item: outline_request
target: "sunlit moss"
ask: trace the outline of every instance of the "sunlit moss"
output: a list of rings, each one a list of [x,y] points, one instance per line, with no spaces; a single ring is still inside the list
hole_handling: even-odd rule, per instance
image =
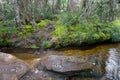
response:
[[[115,25],[120,27],[120,20],[118,19],[112,22],[114,25]]]
[[[52,22],[49,20],[41,20],[40,23],[37,24],[37,25],[39,28],[46,27],[49,22]]]
[[[66,35],[67,33],[67,27],[59,25],[58,27],[57,25],[57,27],[53,33],[51,34],[53,35],[61,38],[62,37]]]
[[[34,27],[33,29],[32,25],[24,25],[25,31],[26,32],[33,32],[34,31]]]
[[[34,44],[29,47],[31,48],[35,48],[33,49],[39,48],[39,47]]]

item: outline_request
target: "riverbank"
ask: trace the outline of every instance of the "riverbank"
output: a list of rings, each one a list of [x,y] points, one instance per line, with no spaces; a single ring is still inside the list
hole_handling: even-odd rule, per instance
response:
[[[3,29],[4,25],[0,26],[1,30],[0,39],[0,45],[3,46],[7,46],[9,45],[14,47],[29,48],[55,48],[70,47],[72,46],[77,47],[89,45],[91,45],[103,43],[108,41],[109,42],[119,42],[120,40],[120,20],[118,20],[111,22],[105,23],[101,22],[97,23],[90,22],[78,23],[75,25],[67,25],[65,24],[63,25],[60,20],[55,21],[47,20],[43,20],[39,22],[37,25],[37,30],[34,30],[32,26],[33,25],[24,25],[25,30],[26,31],[22,32],[16,29],[18,28],[12,27],[8,27],[8,25],[4,28]]]

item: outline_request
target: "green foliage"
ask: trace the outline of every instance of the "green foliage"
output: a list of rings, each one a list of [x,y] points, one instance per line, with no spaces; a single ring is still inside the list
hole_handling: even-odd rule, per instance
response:
[[[8,20],[4,21],[0,21],[0,26],[9,27],[14,27],[15,25],[15,21],[13,20]]]
[[[34,44],[29,47],[31,48],[35,48],[33,49],[40,48],[38,47]]]
[[[34,27],[33,29],[32,25],[24,25],[25,31],[27,33],[29,33],[30,31],[30,33],[34,31]]]
[[[61,27],[61,25],[57,25],[57,26],[54,32],[52,33],[53,35],[59,37],[57,38],[61,38],[66,35],[67,29],[66,27],[62,25]]]
[[[90,44],[102,41],[109,40],[111,39],[111,34],[112,30],[111,23],[106,23],[98,22],[100,23],[90,22],[86,22],[88,23],[84,23],[80,24],[82,23],[77,24],[74,26],[67,26],[69,27],[64,26],[60,26],[56,25],[56,29],[55,30],[52,34],[53,37],[57,37],[59,39],[58,42],[54,42],[53,40],[54,44],[56,44],[56,48],[58,45],[58,49],[59,48],[63,46],[76,45],[76,46],[80,45],[84,43]]]
[[[120,19],[118,19],[112,22],[114,24],[112,25],[119,26],[120,28]]]
[[[17,31],[16,27],[12,26],[7,26],[9,25],[5,26],[4,27],[4,23],[0,22],[0,44],[4,45],[8,45],[9,43],[10,38],[11,40],[12,35],[16,33]]]
[[[112,41],[116,42],[120,41],[120,26],[118,22],[116,21],[114,21],[111,28],[112,28],[112,29],[111,35]]]
[[[4,6],[0,5],[0,12],[1,10],[0,20],[4,19],[5,20],[13,20],[14,18],[14,5],[10,3],[8,4],[4,4]],[[3,6],[3,10],[2,8]]]
[[[13,10],[14,6],[14,5],[7,4],[5,7],[4,12],[5,12],[5,16],[6,20],[13,20],[14,18],[14,13],[13,15],[14,9]]]
[[[78,23],[79,23],[79,17],[81,13],[79,12],[75,12],[73,13],[69,12],[66,12],[62,13],[58,15],[58,20],[59,18],[58,23],[59,23],[63,25],[69,26],[74,25]]]
[[[49,22],[52,22],[49,20],[41,20],[40,23],[37,24],[37,25],[39,28],[46,27]]]
[[[42,46],[45,48],[50,48],[53,44],[53,42],[49,41],[43,41]]]

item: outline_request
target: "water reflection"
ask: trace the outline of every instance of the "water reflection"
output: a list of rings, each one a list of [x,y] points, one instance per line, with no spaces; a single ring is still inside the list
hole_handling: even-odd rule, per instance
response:
[[[109,51],[109,57],[107,61],[106,62],[106,78],[110,80],[120,80],[120,55],[117,49],[115,48],[110,48]]]

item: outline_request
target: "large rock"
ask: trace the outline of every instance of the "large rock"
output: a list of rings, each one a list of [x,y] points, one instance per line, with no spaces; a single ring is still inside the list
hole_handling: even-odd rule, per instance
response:
[[[20,80],[69,80],[69,77],[72,76],[76,75],[84,70],[86,70],[91,69],[94,65],[91,63],[87,61],[89,60],[83,57],[66,56],[54,55],[50,55],[48,56],[43,57],[39,60],[38,60],[36,64],[34,64],[34,68],[31,68],[34,70],[32,70],[27,74],[23,76]]]
[[[16,57],[12,55],[0,52],[0,62],[4,62],[2,63],[6,62],[10,62],[16,59]]]
[[[20,80],[66,80],[66,78],[69,78],[67,76],[62,74],[56,73],[52,71],[45,70],[43,66],[40,64],[41,60],[39,59],[35,59],[35,61],[34,59],[30,65],[30,71],[21,78]]]
[[[19,78],[25,74],[29,69],[28,63],[27,65],[25,62],[21,60],[16,58],[16,57],[9,54],[4,53],[0,52],[0,78],[3,78],[1,79],[0,80],[9,80],[7,79],[12,80],[17,80],[17,78]]]
[[[89,63],[91,62],[88,62],[86,58],[82,57],[67,56],[63,56],[51,55],[52,56],[47,56],[43,58],[42,58],[40,62],[42,66],[48,70],[55,71],[55,72],[59,72],[63,73],[68,72],[80,71],[82,70],[91,69],[93,66],[93,64]]]

